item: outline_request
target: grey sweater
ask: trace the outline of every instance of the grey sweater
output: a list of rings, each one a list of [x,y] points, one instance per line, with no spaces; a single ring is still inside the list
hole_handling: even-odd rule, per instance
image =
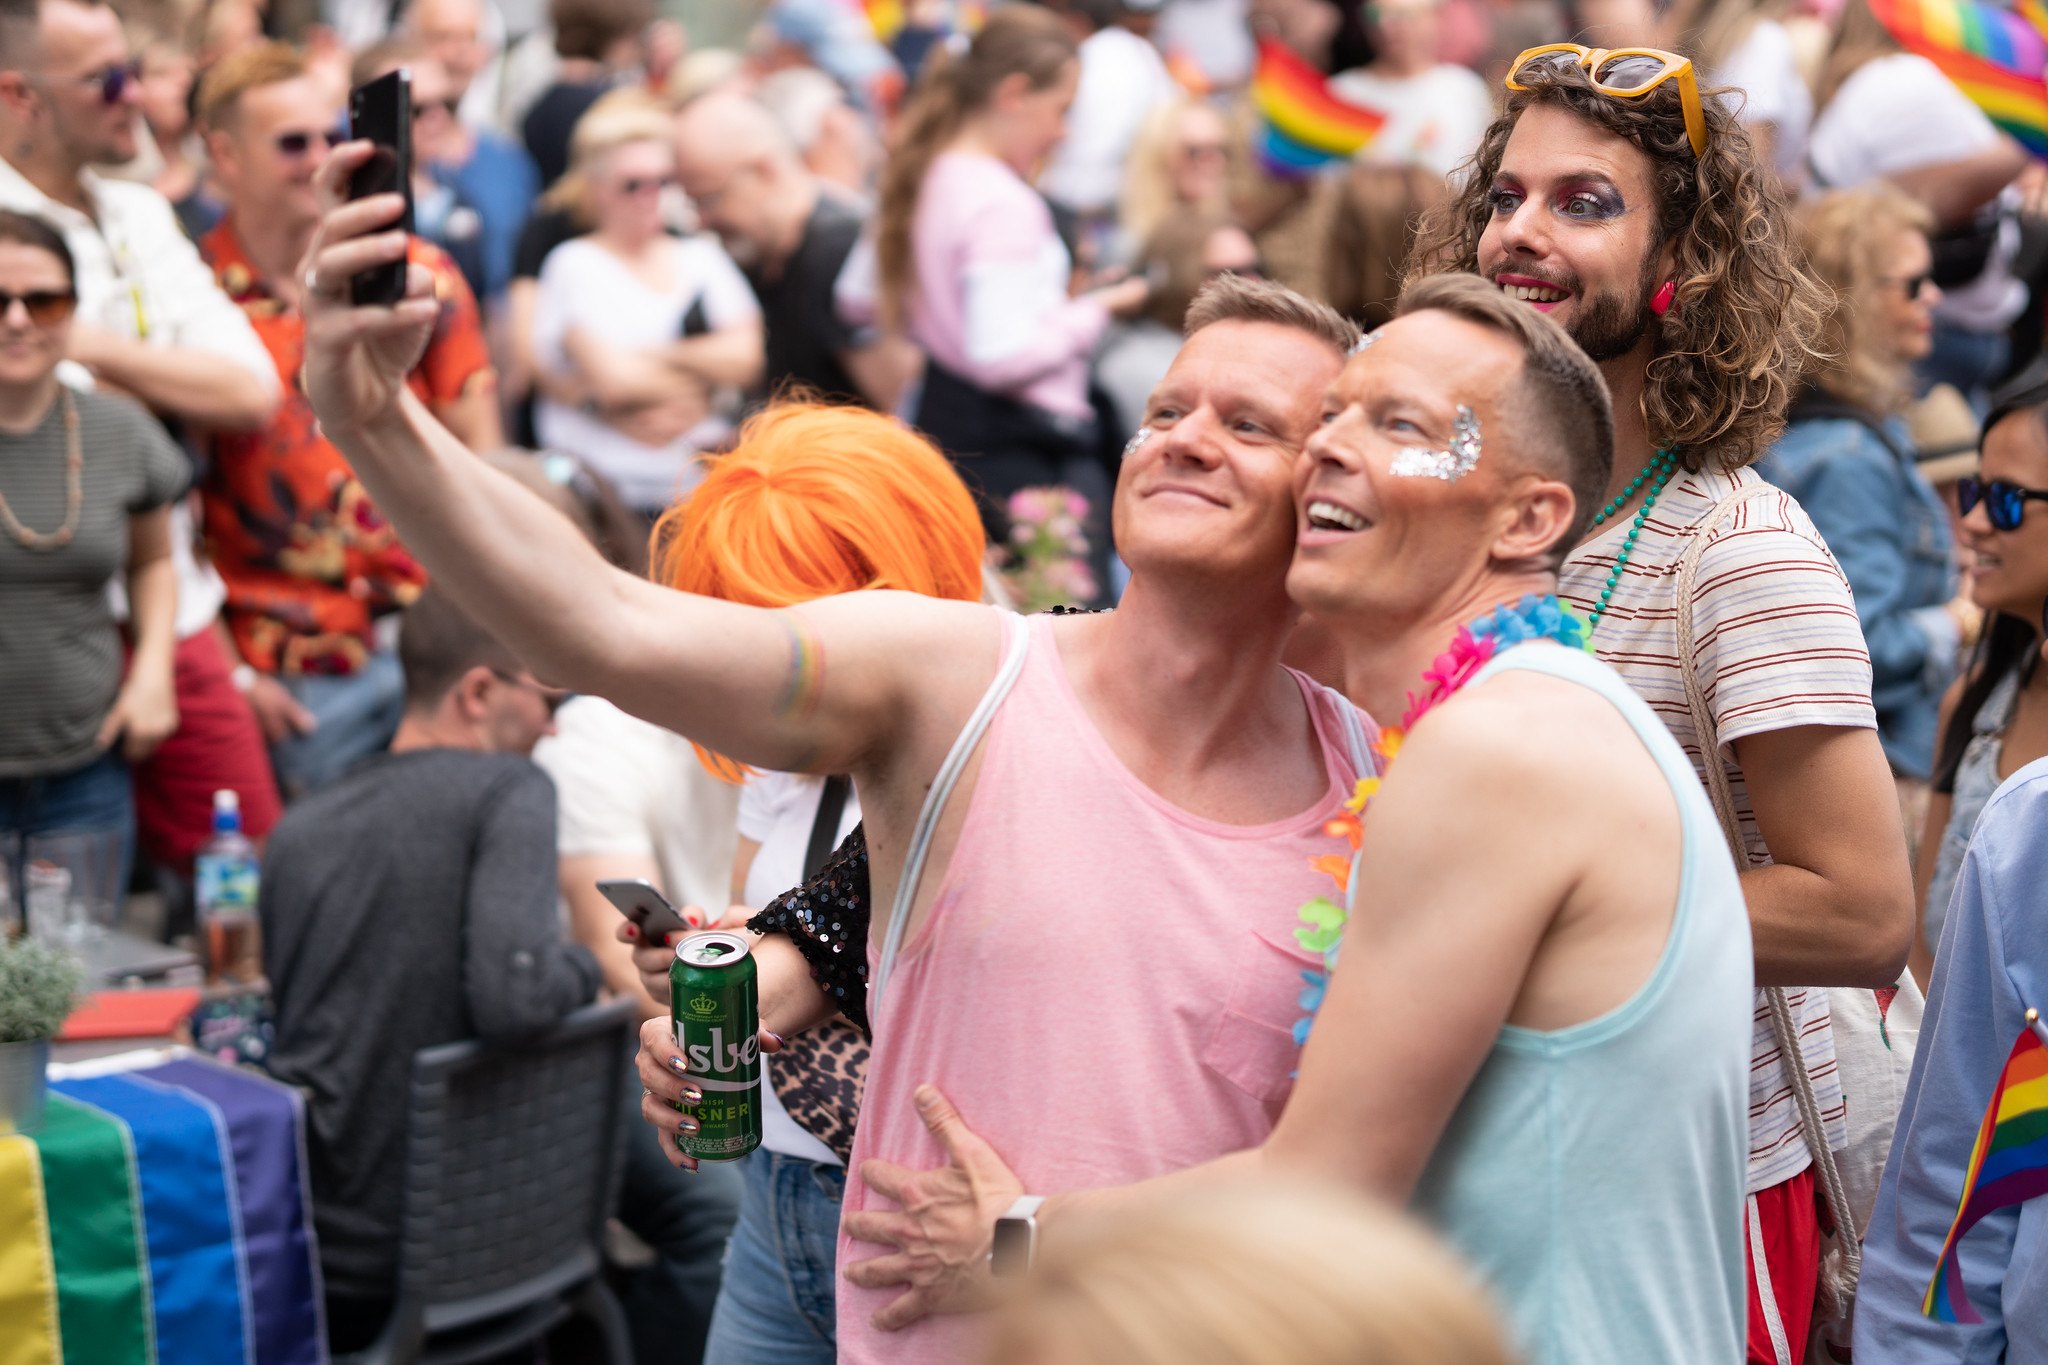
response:
[[[379,756],[290,808],[271,834],[265,853],[260,902],[265,967],[275,996],[276,1036],[269,1067],[279,1079],[306,1090],[315,1217],[328,1292],[368,1297],[391,1293],[402,1208],[406,1100],[412,1057],[418,1049],[466,1038],[508,1043],[535,1035],[593,998],[601,978],[592,955],[564,938],[557,900],[554,787],[526,758],[446,749]]]

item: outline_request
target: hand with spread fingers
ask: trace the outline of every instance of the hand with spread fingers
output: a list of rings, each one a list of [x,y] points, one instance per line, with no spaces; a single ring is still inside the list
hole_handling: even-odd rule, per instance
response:
[[[992,1295],[988,1264],[995,1223],[1023,1192],[1021,1183],[989,1145],[967,1127],[955,1107],[933,1086],[923,1085],[915,1094],[919,1115],[949,1157],[946,1167],[919,1171],[874,1159],[861,1163],[860,1177],[873,1192],[900,1205],[898,1210],[847,1211],[842,1222],[848,1238],[895,1248],[891,1253],[847,1264],[846,1279],[867,1289],[904,1285],[908,1291],[875,1313],[872,1324],[883,1330],[898,1330],[932,1314],[971,1312],[987,1307]]]
[[[336,149],[315,177],[325,214],[299,271],[307,338],[302,382],[313,407],[329,437],[396,416],[397,400],[431,336],[438,311],[430,272],[415,264],[408,269],[406,295],[395,307],[352,305],[348,282],[360,271],[406,258],[407,235],[394,226],[403,211],[403,198],[394,192],[351,202],[347,197],[349,175],[374,154],[369,142],[349,142]]]

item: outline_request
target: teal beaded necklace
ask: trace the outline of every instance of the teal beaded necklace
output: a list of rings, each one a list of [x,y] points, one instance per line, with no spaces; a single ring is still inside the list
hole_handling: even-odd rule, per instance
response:
[[[1619,552],[1612,570],[1589,618],[1588,633],[1598,625],[1606,610],[1643,527],[1661,491],[1677,469],[1678,459],[1675,450],[1658,451],[1622,492],[1614,498],[1595,515],[1592,525],[1596,528],[1619,513],[1645,484],[1649,485],[1641,508],[1636,514]]]

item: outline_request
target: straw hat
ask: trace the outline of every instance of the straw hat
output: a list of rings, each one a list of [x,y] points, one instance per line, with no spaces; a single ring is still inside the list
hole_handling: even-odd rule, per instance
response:
[[[1979,419],[1964,397],[1951,385],[1939,384],[1906,411],[1906,420],[1918,457],[1918,469],[1931,485],[1947,485],[1976,470],[1978,462]]]

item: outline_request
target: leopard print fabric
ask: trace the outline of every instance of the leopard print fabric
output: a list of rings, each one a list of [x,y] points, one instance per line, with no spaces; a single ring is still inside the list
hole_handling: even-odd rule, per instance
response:
[[[773,1055],[768,1069],[776,1094],[794,1121],[807,1132],[826,1144],[844,1163],[849,1161],[870,1047],[861,1031],[842,1018],[791,1039],[786,1049]]]
[[[748,923],[753,932],[787,936],[803,955],[816,981],[839,1006],[844,1017],[796,1038],[771,1062],[770,1075],[777,1095],[798,1125],[826,1144],[844,1161],[848,1161],[868,1058],[867,953],[871,907],[864,828],[857,824],[830,858],[802,885],[776,898]]]

